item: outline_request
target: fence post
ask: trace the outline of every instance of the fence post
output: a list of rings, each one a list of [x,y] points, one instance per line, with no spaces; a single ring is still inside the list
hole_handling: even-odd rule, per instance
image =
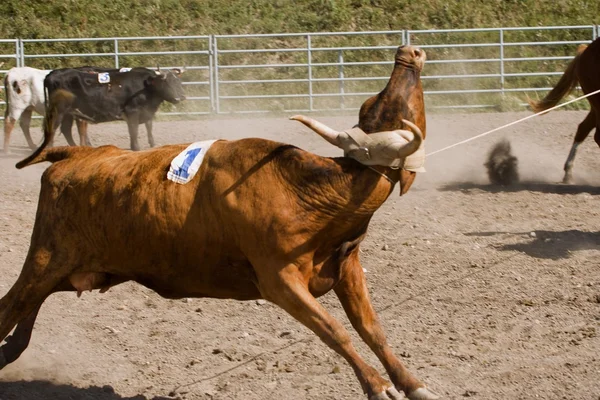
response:
[[[213,34],[209,36],[208,52],[209,72],[208,71],[209,89],[210,107],[211,113],[216,113],[215,100],[215,91],[214,86],[215,82],[214,75],[214,63],[213,58],[214,56],[213,45],[215,39]]]
[[[114,47],[115,57],[114,55],[115,61],[115,68],[119,69],[119,51],[118,38],[115,38],[114,41]]]
[[[505,58],[504,49],[504,30],[500,28],[499,32],[500,46],[500,74],[501,94],[503,98],[505,95],[505,71],[504,56]]]
[[[15,43],[15,65],[16,67],[20,67],[20,43],[21,39],[17,39]]]
[[[338,62],[339,64],[339,76],[340,82],[339,80],[340,102],[340,107],[341,109],[345,109],[345,104],[344,95],[345,91],[344,84],[344,63],[343,50],[339,50]]]
[[[25,66],[24,57],[24,45],[23,40],[19,37],[17,44],[17,57],[16,64],[19,68]]]
[[[218,46],[217,37],[214,37],[213,46],[213,55],[214,77],[214,92],[215,110],[218,115],[220,113],[219,82],[219,74],[218,51]]]
[[[313,111],[313,93],[312,70],[312,63],[311,40],[311,36],[309,33],[307,36],[307,54],[308,72],[309,94],[309,111]]]

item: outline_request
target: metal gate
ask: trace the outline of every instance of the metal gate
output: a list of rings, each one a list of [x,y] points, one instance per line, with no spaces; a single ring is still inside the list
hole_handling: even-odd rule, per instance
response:
[[[388,80],[393,64],[393,56],[398,45],[411,43],[426,50],[428,58],[422,77],[428,109],[514,108],[524,104],[526,96],[537,96],[550,89],[573,57],[577,46],[598,38],[599,28],[595,25],[577,26],[463,29],[449,30],[416,30],[279,34],[48,39],[0,39],[0,73],[14,66],[29,66],[42,69],[87,65],[123,67],[142,66],[153,68],[185,67],[184,83],[188,100],[175,107],[166,105],[161,108],[162,115],[197,115],[234,113],[293,112],[356,110],[366,98],[380,91]]]

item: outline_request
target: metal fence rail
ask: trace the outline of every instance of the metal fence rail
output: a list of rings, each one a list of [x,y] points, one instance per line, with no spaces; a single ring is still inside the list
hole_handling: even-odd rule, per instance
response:
[[[185,66],[184,83],[188,100],[178,107],[162,106],[161,114],[206,114],[354,110],[368,97],[380,91],[389,78],[395,51],[399,44],[414,44],[426,50],[428,58],[422,78],[428,108],[457,109],[501,107],[507,104],[524,104],[525,95],[548,91],[573,57],[577,46],[594,40],[600,33],[597,25],[573,26],[463,29],[449,30],[402,30],[396,31],[237,35],[41,39],[0,39],[0,73],[14,66],[27,66],[44,69],[86,65],[125,67],[139,66],[168,68]]]

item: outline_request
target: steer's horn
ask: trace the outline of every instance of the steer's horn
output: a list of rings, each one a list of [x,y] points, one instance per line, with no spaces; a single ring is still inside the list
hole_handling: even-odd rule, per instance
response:
[[[307,117],[303,115],[296,115],[289,118],[293,120],[299,121],[314,131],[330,143],[338,147],[342,147],[338,137],[340,132],[336,131],[322,123],[311,118]]]
[[[415,136],[411,139],[406,135],[405,131],[399,130],[395,132],[399,134],[409,141],[409,143],[403,145],[401,144],[395,144],[391,146],[391,148],[397,150],[399,158],[405,158],[417,151],[421,145],[423,141],[423,136],[421,131],[415,124],[410,121],[402,119],[403,123],[407,125],[413,132]]]
[[[185,64],[181,67],[183,68],[174,68],[173,70],[178,77],[186,71],[186,67]]]

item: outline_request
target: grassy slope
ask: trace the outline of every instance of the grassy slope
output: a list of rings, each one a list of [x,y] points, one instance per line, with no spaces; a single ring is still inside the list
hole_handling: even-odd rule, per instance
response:
[[[4,0],[0,4],[1,19],[0,24],[3,38],[42,38],[222,34],[329,31],[427,29],[514,26],[585,25],[596,23],[600,12],[600,3],[596,0],[422,0],[418,1],[398,0],[304,0],[300,1],[278,0],[195,0],[70,0],[60,1]]]

